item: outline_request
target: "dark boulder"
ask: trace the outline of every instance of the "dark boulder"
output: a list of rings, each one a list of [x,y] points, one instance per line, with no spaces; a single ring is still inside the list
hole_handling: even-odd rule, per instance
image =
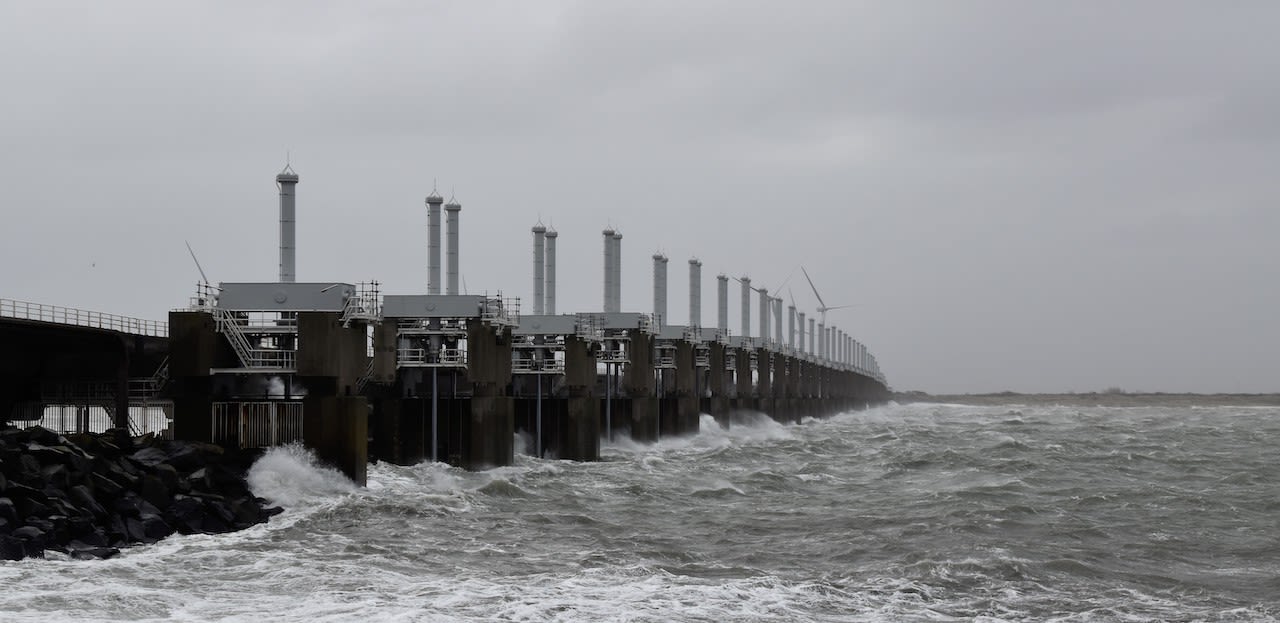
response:
[[[181,479],[177,471],[173,466],[166,463],[162,463],[154,466],[153,475],[159,478],[170,491],[176,490],[178,484]]]
[[[80,485],[71,488],[69,492],[69,499],[81,509],[96,518],[100,520],[107,516],[107,512],[104,507],[100,505],[91,492],[85,485]]]
[[[155,539],[149,539],[146,534],[146,531],[141,520],[133,517],[129,517],[124,519],[124,521],[127,533],[128,541],[133,542],[152,543]]]
[[[168,510],[167,516],[171,523],[180,533],[191,534],[203,532],[204,505],[199,499],[183,495],[176,495],[172,505]]]
[[[0,535],[0,560],[14,561],[21,560],[26,557],[26,550],[25,543],[21,539],[6,535]]]
[[[56,432],[40,426],[32,426],[23,431],[28,441],[47,446],[63,444],[68,443],[66,439]]]
[[[121,451],[127,453],[132,452],[135,447],[134,440],[127,430],[120,428],[113,428],[105,431],[100,435],[100,438],[112,444]]]
[[[43,556],[43,552],[45,548],[45,533],[36,527],[30,526],[24,526],[14,530],[10,536],[21,541],[28,557],[37,556]]]
[[[43,485],[42,474],[42,469],[39,460],[31,454],[24,453],[19,457],[18,478],[22,483],[32,486],[36,484]]]
[[[16,523],[18,519],[17,510],[12,500],[8,498],[0,498],[0,519],[6,519],[12,523]]]
[[[157,540],[165,538],[174,533],[174,529],[157,514],[146,513],[141,516],[140,520],[142,524],[144,534],[148,539]]]
[[[97,499],[101,500],[105,498],[109,499],[120,495],[125,489],[123,486],[110,478],[101,474],[95,473],[91,476],[90,481],[96,494]]]
[[[221,447],[195,443],[180,446],[170,452],[165,461],[181,472],[190,472],[200,469],[209,463],[210,459],[221,455]]]
[[[65,490],[70,486],[71,478],[71,474],[66,465],[59,463],[50,464],[42,468],[42,477],[47,486],[52,487],[58,490]]]
[[[140,492],[143,498],[154,506],[159,508],[163,508],[169,505],[174,498],[172,490],[164,484],[163,480],[159,477],[154,475],[145,475],[140,478]]]
[[[112,557],[119,554],[119,550],[115,548],[78,541],[73,541],[68,544],[67,548],[71,557],[78,560],[104,559]]]
[[[147,447],[133,453],[130,457],[132,460],[147,466],[153,466],[166,461],[167,455],[164,450],[158,447]]]

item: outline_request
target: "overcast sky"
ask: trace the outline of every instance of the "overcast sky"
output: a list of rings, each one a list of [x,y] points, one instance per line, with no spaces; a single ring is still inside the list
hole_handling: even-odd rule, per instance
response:
[[[5,2],[0,5],[0,296],[157,319],[187,302],[198,276],[182,242],[189,241],[213,281],[275,281],[278,268],[276,175],[290,152],[298,186],[298,277],[300,281],[380,280],[389,294],[425,292],[425,197],[435,180],[462,203],[462,272],[469,289],[531,297],[531,227],[539,218],[559,229],[559,312],[601,308],[601,230],[610,224],[624,233],[624,309],[651,311],[651,254],[669,254],[672,320],[687,321],[687,258],[704,260],[703,324],[715,324],[715,273],[749,274],[758,285],[782,290],[811,312],[817,301],[795,267],[806,266],[828,305],[857,304],[829,318],[871,347],[895,388],[935,391],[1280,390],[1280,72],[1280,3],[1272,2],[732,2]],[[739,327],[736,283],[731,295],[730,328]]]

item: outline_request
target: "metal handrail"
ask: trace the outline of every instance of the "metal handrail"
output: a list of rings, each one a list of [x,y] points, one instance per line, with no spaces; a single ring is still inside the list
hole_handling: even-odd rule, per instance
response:
[[[446,367],[467,365],[467,353],[464,349],[452,348],[445,348],[437,351],[438,355],[434,362],[428,359],[428,354],[433,351],[429,349],[417,348],[399,348],[397,352],[397,366],[435,366]]]
[[[215,319],[216,330],[226,336],[240,360],[244,368],[292,369],[296,368],[296,351],[289,350],[257,349],[252,347],[243,331],[243,325],[233,312],[219,308],[213,308],[212,312]]]
[[[0,299],[0,317],[53,323],[110,330],[131,334],[155,337],[168,337],[168,323],[161,321],[154,321],[86,310],[6,299]]]
[[[481,304],[481,319],[489,323],[498,326],[518,326],[520,321],[520,299],[516,297],[504,297],[500,295],[486,297]]]
[[[562,361],[550,359],[538,362],[532,359],[513,359],[512,364],[512,372],[521,374],[528,373],[553,374],[560,374],[564,373],[565,367]]]

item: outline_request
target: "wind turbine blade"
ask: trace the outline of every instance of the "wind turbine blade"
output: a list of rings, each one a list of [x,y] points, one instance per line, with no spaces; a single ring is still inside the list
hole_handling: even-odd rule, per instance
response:
[[[825,307],[825,303],[813,283],[805,268],[801,265],[801,269],[804,275],[820,304],[820,308]]]
[[[829,311],[842,309],[855,307],[857,305],[851,304],[847,305],[844,305],[826,308],[826,311]]]
[[[794,276],[795,268],[792,269],[792,270],[784,280],[779,285],[774,291],[780,292],[783,287],[786,286],[790,279]]]
[[[196,257],[192,248],[188,241],[184,241],[193,260],[196,265],[199,272],[201,274],[202,280],[206,285],[209,281]]]

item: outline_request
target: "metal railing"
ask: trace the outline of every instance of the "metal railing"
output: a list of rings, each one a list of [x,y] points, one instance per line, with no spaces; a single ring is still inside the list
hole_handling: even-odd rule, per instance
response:
[[[603,319],[594,314],[584,313],[577,313],[575,316],[575,336],[581,340],[587,342],[597,342],[603,339]]]
[[[488,323],[499,326],[518,326],[520,317],[520,299],[516,297],[503,297],[500,295],[486,298],[482,301],[481,318]]]
[[[0,317],[60,324],[117,331],[123,333],[156,337],[168,337],[168,322],[147,320],[93,311],[5,299],[0,299]]]
[[[342,315],[340,319],[344,327],[349,327],[350,323],[357,320],[372,322],[380,319],[381,309],[379,290],[379,282],[374,281],[358,283],[356,294],[346,299]]]
[[[268,447],[303,440],[303,403],[299,401],[259,401],[255,402],[215,402],[212,406],[212,441],[217,444],[230,445],[241,448]]]
[[[546,359],[539,361],[533,359],[523,358],[512,360],[512,374],[545,374],[550,375],[563,374],[565,370],[565,365],[563,361],[552,359]]]
[[[397,367],[467,367],[467,351],[459,348],[442,348],[437,351],[421,348],[399,348],[397,352]],[[428,357],[433,352],[437,353],[435,358]]]
[[[611,363],[624,364],[629,363],[629,359],[625,350],[602,350],[597,353],[597,361],[601,363]]]
[[[356,393],[362,393],[372,380],[374,375],[376,358],[371,357],[362,375],[357,379],[356,386]]]
[[[660,328],[651,314],[641,314],[638,323],[638,327],[643,334],[656,335],[659,331]]]
[[[710,368],[710,349],[704,346],[695,347],[694,357],[695,363],[695,367],[700,368]]]

